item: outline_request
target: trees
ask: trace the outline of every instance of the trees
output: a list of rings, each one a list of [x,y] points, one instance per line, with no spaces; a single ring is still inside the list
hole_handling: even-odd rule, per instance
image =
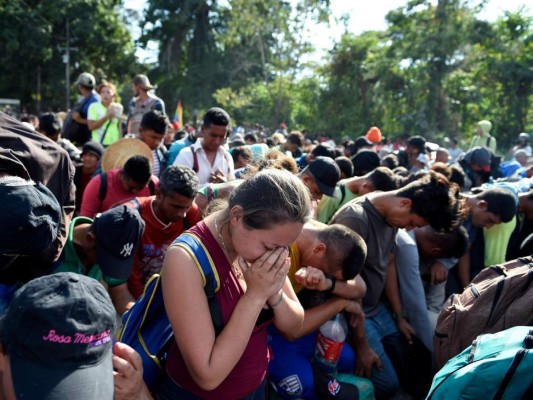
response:
[[[180,97],[186,106],[185,111],[189,111],[195,108],[209,107],[212,100],[212,95],[221,81],[225,81],[224,68],[226,58],[216,41],[217,32],[221,30],[223,22],[221,12],[216,1],[196,0],[186,0],[178,2],[172,2],[164,0],[150,0],[144,14],[142,24],[144,28],[139,42],[145,45],[150,39],[159,43],[159,57],[158,64],[153,71],[154,78],[159,84],[158,94],[169,104],[174,104]]]
[[[106,78],[118,82],[135,71],[135,61],[133,41],[121,13],[122,0],[101,0],[97,1],[71,0],[67,2],[61,0],[33,1],[11,0],[6,2],[0,2],[0,80],[0,92],[21,99],[23,106],[31,111],[36,111],[39,100],[37,90],[39,79],[41,87],[41,109],[64,109],[65,101],[65,65],[63,61],[64,52],[59,48],[66,47],[67,21],[69,22],[70,46],[78,49],[71,52],[71,65],[70,78],[73,83],[80,72],[91,71],[99,79]],[[72,87],[72,96],[75,101],[76,89]]]
[[[525,130],[531,118],[532,70],[532,40],[531,19],[522,12],[507,14],[493,24],[475,19],[480,7],[470,7],[468,2],[453,0],[441,0],[435,2],[412,0],[404,7],[392,11],[386,16],[390,26],[383,32],[366,32],[358,36],[347,34],[330,51],[330,62],[322,70],[324,85],[320,100],[329,124],[339,132],[353,137],[361,135],[372,125],[379,125],[386,136],[394,136],[400,133],[420,134],[435,140],[446,135],[463,134],[467,136],[473,135],[475,123],[482,119],[492,119],[498,140],[505,147],[520,132]]]
[[[180,97],[189,109],[208,108],[214,100],[227,109],[232,115],[245,118],[254,116],[254,122],[262,121],[266,125],[273,126],[291,117],[291,97],[290,90],[301,70],[303,55],[311,50],[308,41],[301,34],[308,19],[324,20],[329,12],[328,1],[318,0],[281,1],[275,0],[234,0],[229,2],[197,0],[186,0],[178,3],[161,0],[151,0],[145,15],[145,29],[140,41],[157,40],[160,48],[159,64],[154,71],[162,83],[160,93],[166,101],[174,102]],[[239,110],[234,105],[238,97]],[[252,112],[259,107],[261,113]]]
[[[472,71],[479,89],[480,105],[480,112],[495,122],[493,130],[502,143],[510,145],[520,132],[524,132],[527,127],[527,121],[531,121],[532,113],[530,104],[532,99],[533,87],[533,44],[532,19],[521,12],[507,13],[494,24],[487,27],[487,33],[477,41],[472,51],[472,55],[478,61]]]
[[[532,68],[532,17],[524,11],[504,14],[497,22],[480,21],[476,16],[485,1],[445,0],[406,0],[406,5],[387,14],[388,28],[381,32],[367,32],[357,35],[346,32],[338,42],[332,44],[326,61],[317,67],[306,59],[311,50],[309,22],[326,23],[330,15],[329,0],[185,0],[179,1],[147,0],[147,7],[140,20],[128,22],[123,0],[7,0],[0,3],[0,96],[20,98],[26,107],[35,112],[38,96],[37,83],[40,77],[43,110],[63,108],[65,103],[65,65],[63,61],[67,21],[70,27],[70,46],[79,48],[71,53],[71,82],[84,70],[94,73],[98,81],[105,77],[123,86],[122,94],[125,101],[131,96],[130,83],[134,73],[149,71],[150,78],[158,85],[157,93],[170,105],[182,100],[186,120],[215,104],[225,107],[239,123],[264,125],[273,129],[283,121],[291,127],[342,136],[358,137],[373,125],[378,125],[386,136],[395,136],[401,133],[422,134],[434,139],[453,134],[471,135],[478,119],[491,119],[500,144],[509,144],[519,132],[531,129],[533,75]],[[142,46],[153,40],[159,45],[158,61],[153,67],[136,63],[130,27],[138,21],[142,30],[138,43]],[[72,102],[77,95],[72,86]]]

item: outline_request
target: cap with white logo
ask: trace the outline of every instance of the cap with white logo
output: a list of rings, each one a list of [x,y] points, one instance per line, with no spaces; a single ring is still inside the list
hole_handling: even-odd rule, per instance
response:
[[[117,279],[127,279],[130,275],[134,256],[141,237],[144,231],[145,224],[137,210],[131,207],[120,205],[97,215],[93,223],[93,231],[96,237],[96,255],[98,264],[104,276]]]

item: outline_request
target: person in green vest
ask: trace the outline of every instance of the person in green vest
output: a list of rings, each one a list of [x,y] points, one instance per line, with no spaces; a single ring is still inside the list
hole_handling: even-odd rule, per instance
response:
[[[114,102],[116,91],[115,85],[104,80],[97,88],[97,92],[100,94],[101,100],[90,105],[88,110],[87,123],[89,128],[92,132],[92,140],[100,143],[105,147],[109,146],[117,141],[122,137],[121,130],[121,119],[123,108],[121,104]]]
[[[492,150],[493,153],[496,154],[497,144],[496,138],[490,134],[492,127],[492,123],[487,120],[482,120],[477,123],[476,130],[476,134],[472,140],[470,145],[469,150],[477,146],[483,146],[487,147]]]

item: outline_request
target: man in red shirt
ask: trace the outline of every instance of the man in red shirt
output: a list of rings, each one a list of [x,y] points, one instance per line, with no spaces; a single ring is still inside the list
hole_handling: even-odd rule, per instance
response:
[[[201,220],[201,213],[194,200],[199,188],[199,182],[195,173],[188,167],[178,165],[167,168],[162,175],[155,196],[139,197],[127,203],[127,205],[138,209],[145,224],[145,230],[139,247],[136,253],[132,272],[126,286],[122,285],[109,289],[118,313],[124,313],[143,292],[145,284],[152,275],[160,272],[165,254],[168,247],[181,233]]]
[[[112,169],[105,173],[104,183],[102,180],[104,174],[97,175],[91,179],[84,192],[81,206],[80,215],[90,218],[94,218],[97,213],[105,211],[119,204],[132,199],[136,196],[148,196],[155,193],[155,188],[159,182],[158,178],[152,175],[149,159],[141,155],[137,155],[130,158],[121,169]]]

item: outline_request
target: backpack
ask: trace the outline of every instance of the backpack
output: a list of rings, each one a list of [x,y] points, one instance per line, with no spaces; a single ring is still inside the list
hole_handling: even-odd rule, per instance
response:
[[[128,133],[132,134],[137,135],[144,114],[154,109],[158,99],[150,96],[146,103],[141,103],[140,98],[134,98],[130,104],[130,115],[127,122],[130,129]],[[133,104],[133,111],[131,111],[132,106]]]
[[[99,191],[99,196],[98,196],[100,203],[103,203],[106,197],[107,193],[108,177],[106,172],[100,174],[101,181]],[[155,184],[152,179],[151,177],[148,183],[150,194],[150,195],[154,195],[155,193]]]
[[[439,399],[507,399],[511,400],[530,399],[533,388],[531,373],[533,369],[533,352],[530,351],[533,346],[533,326],[518,326],[499,333],[481,335],[476,338],[472,345],[448,362],[435,376],[430,390],[426,400]]]
[[[144,381],[150,390],[154,389],[164,375],[166,357],[174,340],[173,332],[165,310],[161,282],[161,275],[155,274],[150,278],[145,287],[143,295],[135,303],[122,317],[122,326],[116,337],[119,341],[129,345],[139,353],[142,360]],[[204,289],[208,300],[210,312],[217,336],[223,328],[222,312],[218,303],[215,298],[215,293],[220,289],[220,282],[216,267],[207,250],[195,235],[190,233],[183,233],[172,243],[183,248],[191,255],[202,272],[204,280]]]
[[[533,291],[530,287],[533,280],[533,257],[528,257],[510,261],[503,264],[484,268],[461,294],[453,294],[447,300],[438,318],[434,335],[434,350],[437,368],[441,368],[447,361],[458,354],[471,344],[476,337],[481,334],[498,332],[514,326],[523,325],[533,325]]]
[[[74,120],[73,121],[72,115],[75,111],[81,114],[84,119],[88,116],[81,113],[83,109],[91,97],[86,97],[82,102],[75,105],[67,114],[63,123],[62,127],[61,136],[69,140],[77,145],[81,145],[88,141],[91,137],[91,133],[86,125],[80,124]]]

